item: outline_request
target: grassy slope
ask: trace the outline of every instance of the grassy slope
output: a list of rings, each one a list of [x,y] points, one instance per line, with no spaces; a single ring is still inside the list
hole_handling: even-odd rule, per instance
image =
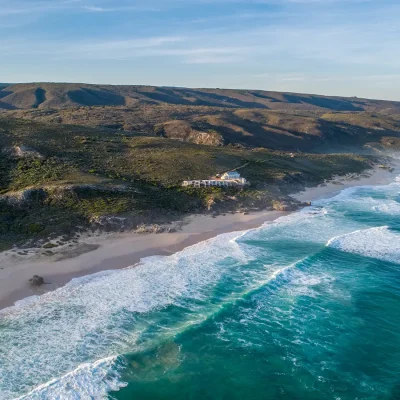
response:
[[[2,154],[0,165],[0,191],[5,196],[21,197],[21,190],[24,195],[25,201],[0,202],[0,239],[14,241],[34,237],[46,236],[52,233],[71,232],[78,226],[86,227],[92,217],[113,214],[128,216],[135,223],[161,220],[165,215],[176,216],[186,212],[203,211],[210,197],[218,201],[226,200],[227,195],[236,196],[236,201],[223,201],[226,208],[271,206],[275,199],[282,197],[290,182],[293,188],[306,184],[315,184],[335,174],[341,174],[351,171],[358,172],[367,166],[368,160],[359,156],[347,155],[312,155],[302,154],[292,159],[288,154],[264,149],[247,149],[224,147],[203,146],[154,136],[111,131],[75,126],[48,124],[0,117],[0,143]],[[250,163],[240,172],[252,182],[252,187],[244,192],[213,190],[185,190],[180,187],[181,181],[188,178],[201,178],[238,167],[246,163]],[[41,155],[17,157],[9,151],[16,146],[26,151],[35,151]],[[279,187],[283,189],[283,194],[276,191]]]
[[[108,179],[134,183],[141,182],[161,185],[165,187],[178,184],[185,178],[199,178],[238,167],[248,161],[251,165],[243,170],[243,174],[252,172],[252,168],[258,169],[259,163],[264,163],[266,167],[260,175],[254,174],[253,179],[254,185],[276,178],[280,178],[289,172],[303,171],[302,160],[315,161],[333,159],[340,156],[310,155],[299,155],[293,159],[287,154],[263,149],[243,149],[203,146],[148,135],[98,130],[84,127],[46,124],[12,119],[0,119],[1,142],[3,147],[22,145],[35,150],[49,159],[53,159],[64,164],[63,170],[65,182],[69,184],[88,180],[88,176],[92,176],[89,180]],[[12,189],[23,188],[23,184]],[[10,185],[2,190],[10,190]],[[31,178],[27,180],[27,184],[32,182]],[[319,166],[311,164],[311,168]]]

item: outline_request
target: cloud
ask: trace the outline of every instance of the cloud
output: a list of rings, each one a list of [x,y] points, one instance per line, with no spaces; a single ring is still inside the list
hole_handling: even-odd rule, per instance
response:
[[[45,15],[52,13],[61,13],[67,11],[77,13],[87,12],[96,13],[118,12],[129,11],[159,11],[161,8],[152,6],[147,3],[137,4],[133,6],[131,2],[128,3],[123,0],[109,1],[111,0],[94,0],[90,2],[83,0],[34,0],[30,1],[26,0],[0,0],[0,17],[8,17],[24,15],[34,15],[38,16]]]
[[[93,6],[83,6],[82,8],[85,10],[92,12],[110,12],[117,10],[114,8],[108,8]]]
[[[81,9],[88,12],[97,13],[113,13],[130,11],[134,11],[157,12],[162,10],[158,7],[146,6],[145,5],[141,6],[133,6],[125,5],[127,6],[122,5],[114,7],[99,6],[91,5],[82,5]]]
[[[201,55],[203,56],[198,56],[190,57],[186,59],[185,63],[190,64],[230,64],[235,63],[241,61],[241,57],[237,56],[231,56],[209,55]]]
[[[187,64],[210,64],[237,63],[242,62],[255,50],[249,46],[238,47],[230,46],[221,47],[215,46],[202,47],[201,43],[195,43],[199,39],[195,37],[171,36],[154,37],[117,41],[109,41],[96,43],[76,44],[73,46],[63,47],[63,51],[52,55],[58,58],[67,59],[108,60],[123,60],[136,59],[145,57],[175,60]]]
[[[295,75],[291,76],[286,76],[278,77],[277,80],[283,82],[289,82],[300,81],[304,81],[306,79],[304,75]]]
[[[26,14],[39,14],[51,12],[60,11],[73,7],[81,3],[81,0],[65,0],[45,1],[47,0],[39,1],[26,1],[16,0],[11,3],[9,0],[0,0],[0,17],[17,15]]]
[[[76,44],[75,46],[68,46],[64,51],[59,53],[57,57],[64,59],[108,60],[125,60],[146,57],[177,56],[179,52],[176,45],[185,41],[185,37],[173,36],[163,36],[159,37],[136,38],[125,40],[114,40],[102,42]]]

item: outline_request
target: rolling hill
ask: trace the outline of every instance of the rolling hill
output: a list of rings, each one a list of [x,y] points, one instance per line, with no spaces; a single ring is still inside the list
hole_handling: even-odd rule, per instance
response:
[[[173,87],[136,86],[122,86],[56,83],[33,83],[31,84],[17,84],[5,86],[0,86],[0,108],[14,109],[47,108],[61,108],[75,106],[126,106],[130,107],[142,104],[154,105],[159,104],[169,104],[193,106],[201,106],[289,111],[299,110],[312,111],[355,111],[381,112],[387,114],[395,114],[400,113],[400,102],[314,95],[310,94],[282,93],[257,90],[200,89]]]

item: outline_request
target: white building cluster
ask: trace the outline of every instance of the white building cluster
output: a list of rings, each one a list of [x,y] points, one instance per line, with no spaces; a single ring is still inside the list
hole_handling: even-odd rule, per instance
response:
[[[191,180],[183,181],[182,186],[185,187],[193,187],[197,188],[206,187],[231,187],[244,186],[249,183],[246,179],[241,177],[239,173],[234,171],[224,173],[221,177],[214,177],[210,179],[202,180]]]

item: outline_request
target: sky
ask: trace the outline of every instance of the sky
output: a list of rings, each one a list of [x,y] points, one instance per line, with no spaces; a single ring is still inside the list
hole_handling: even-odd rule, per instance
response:
[[[137,84],[173,86],[251,89],[364,97],[381,99],[400,100],[400,0],[0,0],[0,82],[75,82],[117,84]]]

